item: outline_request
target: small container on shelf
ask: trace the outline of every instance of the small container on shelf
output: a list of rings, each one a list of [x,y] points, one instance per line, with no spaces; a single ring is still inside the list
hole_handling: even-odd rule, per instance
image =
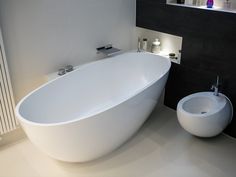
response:
[[[229,0],[225,0],[223,3],[223,9],[228,9],[226,10],[231,9],[231,1]]]
[[[178,58],[178,56],[177,58],[175,53],[169,53],[169,58],[172,59],[177,60]]]
[[[148,42],[147,38],[144,38],[142,42],[142,49],[143,51],[147,51],[148,43]]]
[[[184,4],[185,2],[185,0],[177,0],[177,4]]]
[[[160,53],[161,48],[160,44],[161,44],[159,40],[160,39],[154,39],[156,40],[152,43],[151,50],[152,53],[157,53],[155,54]]]
[[[208,7],[206,8],[213,8],[214,2],[214,0],[207,0],[206,6]]]
[[[203,0],[196,0],[196,6],[200,6],[204,5],[203,2]]]
[[[193,1],[194,0],[185,0],[185,3],[183,4],[188,5],[192,6],[194,4]]]

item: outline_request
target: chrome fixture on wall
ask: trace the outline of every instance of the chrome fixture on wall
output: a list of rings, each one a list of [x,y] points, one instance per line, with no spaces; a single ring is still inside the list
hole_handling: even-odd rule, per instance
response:
[[[216,83],[212,85],[211,90],[215,91],[214,92],[214,95],[217,96],[219,96],[219,84],[220,86],[219,80],[219,76],[217,76]]]
[[[65,74],[74,70],[74,67],[71,65],[67,65],[64,67],[59,69],[58,71],[58,75],[61,76]]]
[[[121,52],[121,49],[115,48],[111,45],[113,44],[109,44],[101,47],[96,48],[97,52],[98,53],[102,53],[106,55],[107,56],[111,56],[117,54]]]

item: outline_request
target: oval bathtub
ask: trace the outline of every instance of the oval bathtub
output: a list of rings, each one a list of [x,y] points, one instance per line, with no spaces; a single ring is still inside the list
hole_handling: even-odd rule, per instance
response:
[[[72,162],[83,162],[92,160],[100,157],[112,151],[121,145],[131,137],[140,127],[148,117],[155,106],[166,82],[171,64],[168,59],[155,55],[147,53],[141,53],[131,52],[83,65],[74,71],[56,79],[42,86],[29,94],[20,101],[16,107],[16,115],[28,137],[37,147],[50,156],[58,160]]]

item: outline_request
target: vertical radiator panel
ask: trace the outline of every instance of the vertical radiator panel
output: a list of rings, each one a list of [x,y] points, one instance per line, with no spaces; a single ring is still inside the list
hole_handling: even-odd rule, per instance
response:
[[[2,133],[6,131],[5,127],[5,123],[3,118],[4,118],[2,109],[1,104],[1,100],[0,103],[0,134],[4,134]]]
[[[7,62],[6,61],[6,57],[4,49],[2,37],[1,33],[1,29],[0,32],[0,133],[1,135],[6,133],[10,132],[15,129],[18,128],[18,123],[15,116],[14,111],[15,104],[13,96],[12,88],[8,70]]]

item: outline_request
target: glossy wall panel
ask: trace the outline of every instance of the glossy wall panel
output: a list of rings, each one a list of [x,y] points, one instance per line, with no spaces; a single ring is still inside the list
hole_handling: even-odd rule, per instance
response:
[[[210,90],[211,85],[213,84],[217,74],[221,77],[222,86],[221,87],[222,92],[230,98],[235,108],[236,108],[236,29],[236,14],[181,7],[166,5],[165,0],[137,0],[137,7],[136,26],[181,36],[183,37],[181,65],[172,65],[170,74],[166,89],[165,104],[170,107],[175,109],[178,102],[182,97],[195,92]],[[236,115],[233,121],[226,130],[225,132],[236,138]]]

